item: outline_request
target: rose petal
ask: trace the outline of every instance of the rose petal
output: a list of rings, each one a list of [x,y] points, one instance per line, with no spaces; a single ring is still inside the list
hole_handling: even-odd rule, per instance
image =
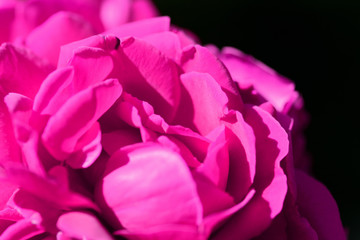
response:
[[[143,19],[158,17],[159,13],[156,7],[151,0],[135,0],[134,2],[133,0],[132,7],[131,20],[133,21],[137,21]]]
[[[216,133],[217,137],[214,141],[210,143],[206,157],[202,165],[197,168],[196,172],[200,173],[208,179],[214,184],[221,189],[225,190],[227,184],[229,169],[229,160],[228,147],[228,143],[225,136],[225,130],[224,126],[216,128]]]
[[[50,71],[51,67],[45,63],[43,61],[28,50],[19,46],[15,46],[10,43],[5,43],[0,46],[0,84],[2,89],[4,93],[13,92],[19,93],[33,99],[39,88],[42,82]]]
[[[110,156],[122,147],[136,143],[141,142],[139,131],[134,128],[126,128],[124,129],[118,130],[107,133],[103,133],[101,138],[101,142],[104,149]]]
[[[80,48],[84,49],[85,48],[87,47],[92,48],[98,48],[103,50],[107,52],[112,52],[110,51],[115,50],[119,47],[120,41],[118,38],[113,35],[95,35],[93,36],[61,46],[58,63],[57,67],[60,68],[68,65],[69,62],[73,56],[75,51]],[[100,54],[100,58],[103,55],[105,54]],[[96,58],[96,54],[92,57]],[[101,50],[96,50],[99,51]]]
[[[260,108],[255,106],[246,106],[245,119],[248,124],[253,128],[256,139],[256,172],[254,182],[256,193],[253,199],[240,211],[235,214],[220,231],[217,232],[215,239],[233,239],[233,236],[239,236],[239,239],[250,239],[262,233],[269,226],[271,222],[281,211],[287,190],[287,181],[286,176],[280,166],[280,161],[285,157],[288,152],[288,137],[285,131],[275,119],[271,115]]]
[[[297,202],[299,206],[299,210],[302,215],[307,218],[309,222],[318,235],[319,239],[340,240],[344,240],[347,238],[343,227],[341,221],[339,211],[337,205],[335,201],[326,187],[316,180],[309,176],[305,173],[297,169],[296,174],[296,179],[298,190],[298,197]]]
[[[120,95],[122,90],[120,85],[116,79],[110,79],[105,81],[84,90],[80,92],[71,98],[61,107],[57,113],[50,118],[42,136],[42,140],[45,146],[52,155],[59,160],[65,160],[72,153],[76,150],[76,146],[79,140],[93,125],[104,112],[110,108]]]
[[[223,64],[211,51],[206,48],[199,45],[189,46],[183,50],[183,54],[181,60],[181,65],[185,72],[190,72],[192,71],[210,74],[218,83],[227,95],[229,99],[229,106],[234,109],[241,110],[242,108],[242,101],[238,91],[236,85],[231,78],[229,73]]]
[[[49,74],[40,87],[38,92],[35,97],[33,109],[37,112],[43,114],[53,115],[73,94],[72,88],[71,87],[74,75],[74,70],[72,66],[58,69]]]
[[[161,33],[157,33],[145,36],[143,39],[158,49],[167,57],[178,63],[179,63],[182,52],[182,50],[180,42],[178,35],[172,32],[159,32]]]
[[[209,74],[205,73],[190,72],[180,75],[181,82],[184,87],[184,91],[182,93],[181,102],[175,123],[198,130],[202,135],[206,135],[220,124],[220,120],[226,112],[227,110],[226,106],[228,101],[227,97],[215,80]]]
[[[96,196],[99,204],[119,220],[122,226],[133,233],[142,232],[146,229],[160,225],[169,224],[196,226],[200,223],[202,215],[202,210],[200,201],[197,195],[195,183],[186,164],[178,154],[156,144],[137,144],[120,150],[115,153],[108,162],[103,181],[99,183],[96,189]],[[109,222],[116,223],[115,218]],[[113,191],[115,187],[118,191]]]
[[[97,218],[91,214],[83,212],[69,212],[60,216],[57,222],[57,227],[65,234],[73,238],[84,239],[110,240],[114,238],[111,236]]]
[[[117,230],[114,234],[123,236],[130,240],[136,240],[140,239],[145,240],[161,240],[165,239],[178,240],[190,239],[195,240],[201,240],[205,239],[204,233],[200,232],[197,227],[189,225],[179,224],[163,224],[165,225],[156,226],[144,229],[140,229],[140,230],[136,232],[132,232],[128,230]]]
[[[19,167],[9,167],[3,175],[0,175],[2,181],[7,181],[16,185],[23,189],[27,194],[52,204],[55,204],[65,209],[68,209],[72,207],[88,208],[97,210],[97,208],[93,202],[81,195],[77,193],[70,191],[63,183],[56,181],[52,181],[44,177],[35,174],[26,169]],[[18,200],[21,200],[22,198],[18,196]]]
[[[250,86],[254,86],[255,90],[262,96],[273,104],[278,111],[283,111],[286,105],[298,98],[298,94],[295,90],[295,84],[288,79],[278,74],[273,70],[264,64],[250,56],[249,56],[234,48],[226,47],[221,51],[220,58],[224,63],[234,80],[238,83],[240,87],[245,89]]]
[[[169,31],[170,27],[170,18],[166,16],[161,16],[163,17],[159,17],[147,19],[130,23],[121,25],[119,27],[111,29],[103,33],[104,34],[112,34],[120,38],[129,37],[136,37],[140,38],[150,34],[167,31]]]
[[[229,170],[226,190],[234,197],[237,202],[243,199],[249,190],[254,181],[256,162],[255,135],[248,123],[246,123],[241,113],[231,110],[222,120],[222,124],[226,125],[226,139],[228,143],[229,153]]]
[[[74,67],[74,79],[72,83],[72,88],[73,86],[75,92],[82,90],[92,85],[100,82],[106,79],[106,78],[112,70],[113,66],[113,62],[111,56],[106,52],[103,49],[86,47],[76,49],[72,58],[69,63],[69,65]]]
[[[12,240],[24,240],[29,239],[44,232],[44,230],[40,228],[35,224],[34,224],[26,219],[22,219],[24,220],[20,220],[13,224],[8,227],[1,235],[1,239]]]
[[[134,1],[128,0],[103,0],[101,5],[100,14],[101,19],[103,24],[104,24],[105,29],[112,29],[128,22],[130,18],[132,3]]]
[[[234,199],[227,193],[218,187],[206,177],[194,171],[193,176],[196,183],[198,194],[202,204],[203,210],[203,218],[213,213],[219,212],[232,207],[235,205]]]
[[[56,66],[58,61],[60,47],[65,44],[85,38],[95,34],[95,32],[90,24],[84,20],[81,16],[68,12],[58,12],[53,15],[48,19],[44,23],[33,30],[27,37],[25,41],[26,46],[28,47],[40,56],[49,60],[52,65]]]
[[[117,51],[116,64],[114,69],[113,76],[119,79],[125,90],[125,91],[138,98],[147,101],[154,107],[155,113],[159,114],[166,119],[171,119],[174,115],[179,103],[180,91],[180,86],[178,76],[178,72],[176,64],[167,58],[157,49],[148,43],[139,39],[129,38],[126,40],[122,41],[119,50]]]
[[[3,101],[4,100],[0,100],[0,164],[5,164],[9,162],[19,162],[21,161],[20,154],[20,150],[16,140],[13,128],[12,119],[7,107]],[[1,93],[0,92],[0,97],[2,97]]]
[[[0,23],[1,21],[0,30],[1,34],[0,35],[0,44],[4,42],[6,42],[10,41],[11,31],[12,22],[13,22],[15,15],[15,10],[13,6],[2,6],[0,9]]]

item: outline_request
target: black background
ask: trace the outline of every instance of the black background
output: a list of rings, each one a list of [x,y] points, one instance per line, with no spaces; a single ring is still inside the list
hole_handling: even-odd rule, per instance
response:
[[[350,0],[335,1],[305,0],[292,1],[210,0],[153,0],[162,14],[170,16],[173,24],[189,29],[198,35],[203,44],[213,43],[219,47],[228,46],[233,46],[257,58],[287,77],[295,81],[297,89],[304,97],[307,109],[311,116],[311,123],[307,130],[308,149],[313,157],[313,171],[315,176],[329,188],[338,203],[343,223],[349,230],[351,240],[360,239],[360,199],[359,195],[360,159],[356,150],[360,150],[359,105],[359,98],[360,45],[360,1]]]

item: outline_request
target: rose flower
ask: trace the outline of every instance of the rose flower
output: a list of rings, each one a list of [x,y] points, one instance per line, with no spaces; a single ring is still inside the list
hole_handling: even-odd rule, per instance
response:
[[[0,55],[0,190],[0,239],[7,239],[289,239],[345,239],[336,203],[325,187],[299,168],[308,164],[302,148],[295,151],[294,142],[302,142],[305,115],[301,99],[292,82],[251,57],[231,47],[220,50],[213,46],[202,46],[185,31],[170,25],[170,17],[155,17],[157,10],[146,0],[71,1],[34,1],[6,1],[0,5],[2,24]]]

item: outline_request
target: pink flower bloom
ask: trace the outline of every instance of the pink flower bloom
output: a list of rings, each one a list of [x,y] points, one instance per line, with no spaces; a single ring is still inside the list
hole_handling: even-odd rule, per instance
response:
[[[256,60],[232,48],[226,48],[220,52],[215,47],[199,45],[193,36],[182,30],[171,26],[169,17],[156,17],[157,11],[149,1],[141,0],[64,1],[10,1],[0,6],[0,19],[6,22],[0,40],[9,41],[0,46],[0,239],[81,239],[113,239],[120,236],[130,239],[280,239],[296,238],[301,232],[302,239],[345,239],[336,205],[325,187],[293,166],[303,160],[292,155],[293,143],[302,133],[302,100],[291,81],[279,75]]]

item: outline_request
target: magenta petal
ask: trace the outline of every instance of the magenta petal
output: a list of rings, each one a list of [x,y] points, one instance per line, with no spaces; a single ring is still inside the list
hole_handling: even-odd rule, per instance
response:
[[[119,79],[124,88],[127,92],[140,99],[148,102],[154,107],[155,113],[159,114],[165,119],[171,119],[174,115],[179,103],[180,93],[180,86],[177,67],[175,63],[166,57],[157,49],[143,40],[131,38],[122,41],[120,48],[117,52],[116,65],[114,70],[115,77]]]
[[[106,79],[109,74],[112,70],[113,66],[113,62],[111,56],[106,52],[102,49],[98,48],[86,47],[82,47],[75,50],[72,58],[69,63],[69,65],[74,67],[74,79],[72,85],[75,92],[82,90],[92,85],[100,82]]]
[[[122,89],[117,79],[110,79],[105,81],[84,90],[80,92],[71,98],[61,107],[57,113],[50,118],[42,136],[43,143],[50,153],[56,158],[60,160],[65,160],[72,153],[77,150],[76,146],[81,137],[86,133],[106,110],[108,110],[121,94]]]
[[[228,178],[227,191],[234,197],[237,202],[244,198],[248,192],[254,181],[255,176],[256,160],[255,140],[255,136],[253,131],[248,123],[246,123],[241,113],[234,111],[230,111],[222,120],[222,124],[226,125],[226,138],[228,142],[229,154],[229,174]]]
[[[213,213],[219,212],[232,207],[235,205],[234,199],[227,193],[218,187],[206,177],[196,172],[193,172],[193,176],[196,183],[198,194],[202,204],[203,210],[203,216],[205,217]]]
[[[95,122],[87,132],[79,138],[75,148],[75,152],[67,159],[66,163],[73,168],[86,168],[92,165],[97,159],[102,152],[101,139],[101,133],[99,123]]]
[[[5,43],[0,46],[0,83],[2,90],[6,93],[10,92],[14,92],[19,93],[33,99],[38,90],[40,85],[47,75],[51,70],[51,67],[44,62],[40,58],[36,56],[27,49],[16,46],[9,43]]]
[[[82,239],[88,239],[107,240],[111,240],[113,239],[102,224],[99,221],[96,217],[91,214],[83,212],[68,212],[60,216],[57,222],[57,227],[66,235],[73,238]]]
[[[5,176],[1,177],[1,181],[8,181],[18,186],[25,191],[24,193],[29,194],[40,199],[44,200],[51,205],[55,204],[65,209],[73,207],[89,208],[97,210],[97,208],[93,202],[81,195],[77,193],[70,191],[66,185],[62,182],[47,179],[47,178],[37,175],[24,168],[18,168],[12,167],[6,169]],[[35,203],[39,205],[39,202]],[[21,196],[19,199],[22,200]]]
[[[228,71],[220,60],[208,49],[199,45],[191,46],[184,49],[183,54],[181,60],[181,65],[185,72],[190,72],[192,71],[204,73],[209,73],[218,83],[226,94],[228,95],[231,106],[241,110],[242,106],[242,101],[239,95],[236,84],[232,80]]]
[[[134,128],[124,128],[124,129],[112,131],[112,132],[102,134],[101,142],[104,149],[110,156],[122,147],[136,143],[141,142],[141,139],[138,131]]]
[[[228,143],[225,136],[225,130],[224,126],[220,126],[216,131],[217,138],[209,145],[207,155],[202,165],[197,168],[196,171],[207,177],[211,182],[224,191],[226,188],[229,170],[229,162]]]
[[[162,32],[171,30],[170,29],[170,18],[166,16],[161,16],[163,17],[159,17],[147,19],[130,23],[121,25],[117,28],[111,29],[103,33],[104,34],[113,34],[120,38],[127,37],[143,37],[150,34]]]
[[[49,74],[40,87],[38,92],[35,97],[33,109],[37,112],[42,114],[46,114],[53,115],[73,94],[73,89],[69,87],[72,83],[74,75],[74,70],[72,66],[58,69]]]
[[[137,21],[142,19],[153,18],[154,18],[159,15],[159,13],[155,5],[154,5],[152,0],[136,0],[132,2],[132,21]]]
[[[217,82],[213,79],[211,75],[204,73],[191,72],[180,75],[180,78],[185,92],[182,93],[182,100],[179,107],[179,111],[177,114],[177,118],[174,123],[179,122],[183,125],[189,127],[193,126],[203,135],[205,135],[220,125],[220,120],[226,112],[227,110],[226,106],[228,102],[227,96],[221,89]],[[187,96],[189,99],[185,100]]]
[[[248,124],[253,128],[256,139],[256,172],[254,180],[254,186],[256,193],[254,197],[241,211],[237,212],[217,234],[215,239],[232,239],[232,236],[241,236],[241,239],[250,239],[262,233],[265,229],[269,227],[273,219],[279,214],[283,207],[284,200],[287,192],[287,179],[280,165],[280,161],[287,155],[289,146],[288,135],[278,122],[267,112],[256,106],[246,106],[245,119]]]
[[[111,29],[119,26],[128,22],[131,16],[131,6],[133,1],[129,0],[103,0],[101,4],[100,15],[101,20],[104,25],[105,29]]]
[[[15,10],[13,6],[2,6],[0,9],[0,23],[1,21],[0,30],[1,34],[0,35],[0,44],[4,42],[6,42],[10,41],[11,31],[12,23],[14,19],[15,15]]]
[[[3,101],[4,100],[0,100],[0,164],[4,164],[8,162],[19,162],[21,161],[20,154],[20,150],[18,145],[16,141],[15,135],[13,129],[12,119],[7,107]],[[0,96],[2,97],[1,93]]]
[[[162,33],[157,33],[146,36],[143,39],[147,42],[151,44],[162,52],[164,55],[178,63],[180,59],[182,52],[181,44],[178,35],[172,32],[160,32]]]
[[[91,48],[98,48],[108,52],[111,52],[112,50],[116,50],[119,44],[119,39],[113,35],[95,35],[90,37],[61,46],[57,68],[66,67],[73,56],[75,51],[78,49],[83,49],[88,47]],[[104,54],[100,54],[101,57]]]
[[[11,225],[1,234],[0,238],[4,240],[24,240],[29,239],[44,232],[45,231],[37,226],[37,225],[26,219],[23,219]]]
[[[318,235],[319,239],[336,240],[345,240],[346,238],[345,232],[341,222],[339,211],[337,205],[330,192],[326,188],[325,186],[305,173],[297,169],[296,174],[296,180],[298,188],[298,195],[297,202],[299,206],[299,211],[309,222]]]
[[[27,36],[25,44],[38,55],[49,60],[51,64],[55,66],[57,65],[60,48],[62,45],[88,37],[95,34],[95,32],[90,24],[84,20],[81,16],[68,12],[58,12],[53,15],[48,19],[41,25],[36,28]]]
[[[201,163],[195,158],[191,152],[186,146],[185,144],[178,140],[174,137],[161,135],[157,140],[158,142],[174,151],[181,155],[182,157],[189,167],[195,168],[200,166]]]
[[[255,90],[268,101],[270,101],[278,111],[283,111],[287,104],[291,103],[298,97],[298,93],[296,92],[294,83],[288,79],[278,74],[273,70],[264,64],[250,56],[247,55],[236,49],[229,47],[225,47],[221,53],[220,58],[228,69],[234,80],[239,84],[240,88],[245,89],[253,85]]]
[[[107,168],[103,179],[96,188],[96,196],[100,205],[107,211],[111,211],[114,216],[120,221],[121,225],[131,232],[135,233],[144,231],[146,229],[166,224],[187,225],[196,227],[201,222],[202,214],[201,204],[197,194],[195,183],[187,166],[183,159],[176,153],[157,144],[142,144],[133,145],[117,151],[110,159],[107,164]]]
[[[165,224],[163,225],[155,226],[150,228],[142,229],[136,232],[132,232],[127,230],[119,230],[114,233],[116,235],[120,235],[125,237],[130,240],[140,240],[138,239],[145,240],[182,240],[186,239],[197,240],[205,240],[205,233],[201,231],[195,226],[181,224]]]

